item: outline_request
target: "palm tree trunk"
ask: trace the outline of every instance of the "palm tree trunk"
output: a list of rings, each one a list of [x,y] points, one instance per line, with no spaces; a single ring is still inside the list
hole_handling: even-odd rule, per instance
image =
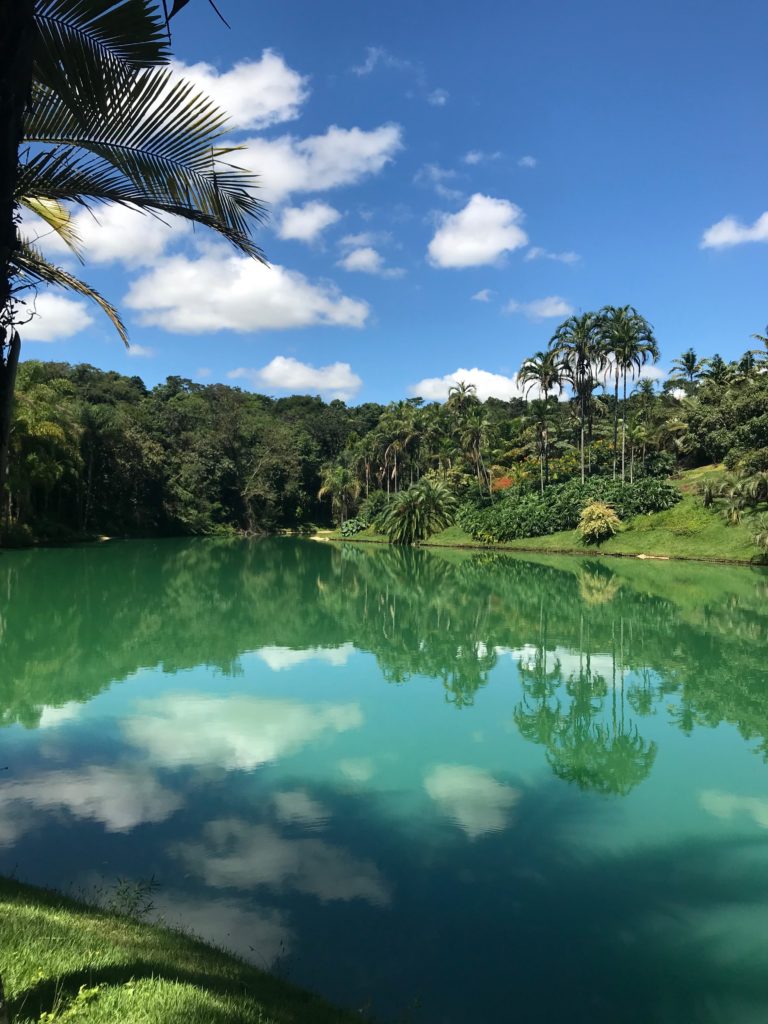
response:
[[[626,436],[626,383],[627,371],[625,366],[623,373],[623,394],[622,417],[622,448],[621,471],[621,477],[623,483],[625,480],[625,458]]]
[[[10,262],[18,246],[16,223],[15,189],[18,173],[18,154],[23,134],[23,115],[31,89],[34,37],[34,0],[0,0],[0,329],[4,329],[0,339],[0,486],[0,501],[5,509],[9,453],[11,416],[14,388],[20,345],[18,334],[14,331],[10,315],[11,285]]]
[[[616,475],[616,464],[618,453],[618,364],[616,364],[616,370],[613,388],[613,478],[615,481]]]
[[[580,457],[581,479],[582,485],[585,481],[585,409],[584,394],[582,390],[580,397]]]

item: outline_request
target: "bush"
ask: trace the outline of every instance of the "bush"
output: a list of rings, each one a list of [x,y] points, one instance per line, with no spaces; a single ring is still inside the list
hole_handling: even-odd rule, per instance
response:
[[[457,504],[455,496],[445,484],[424,478],[420,482],[392,497],[376,523],[376,527],[384,533],[392,544],[413,544],[426,539],[434,532],[448,527],[453,523]]]
[[[671,508],[682,498],[676,486],[666,481],[648,477],[629,484],[598,477],[585,482],[573,481],[566,484],[550,486],[543,495],[532,493],[521,495],[509,494],[484,507],[468,503],[461,507],[457,519],[460,526],[475,538],[484,542],[496,543],[576,529],[582,509],[592,501],[601,501],[612,506],[619,518],[623,520],[639,515]]]
[[[357,518],[369,525],[382,513],[387,503],[388,497],[385,491],[381,490],[372,490],[369,495],[360,502]]]
[[[620,527],[620,520],[614,508],[610,505],[601,501],[592,501],[582,509],[577,528],[581,540],[587,544],[598,544],[616,534]]]
[[[340,529],[341,536],[346,538],[354,535],[366,529],[369,525],[368,520],[359,516],[347,520],[341,524]]]

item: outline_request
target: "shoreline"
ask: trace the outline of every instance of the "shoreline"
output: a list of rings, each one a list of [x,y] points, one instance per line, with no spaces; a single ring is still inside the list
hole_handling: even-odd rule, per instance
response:
[[[579,557],[594,557],[624,559],[633,559],[643,561],[666,561],[703,563],[768,569],[768,561],[720,558],[704,555],[665,555],[648,553],[608,552],[593,548],[584,549],[555,547],[547,548],[528,546],[513,546],[498,544],[468,543],[428,542],[414,545],[418,549],[437,548],[441,549],[498,552],[509,554],[565,555]],[[371,537],[353,537],[325,536],[317,539],[342,543],[371,544],[389,546],[388,540]]]

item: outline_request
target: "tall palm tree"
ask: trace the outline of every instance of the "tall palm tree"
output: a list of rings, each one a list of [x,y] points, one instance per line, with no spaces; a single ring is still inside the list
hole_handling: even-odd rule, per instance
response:
[[[322,468],[322,480],[318,495],[320,499],[328,497],[331,499],[332,513],[338,520],[340,524],[344,524],[350,504],[356,501],[360,494],[361,486],[354,473],[349,467],[341,464],[329,463]]]
[[[67,288],[98,302],[126,342],[125,330],[116,310],[86,283],[47,261],[17,230],[17,211],[22,205],[37,214],[74,249],[78,249],[67,203],[90,207],[114,202],[140,210],[175,215],[214,229],[247,255],[264,259],[250,238],[250,228],[264,218],[264,209],[254,193],[255,176],[230,164],[231,147],[220,145],[228,118],[203,94],[163,65],[170,61],[165,16],[152,0],[24,0],[1,6],[0,26],[22,34],[12,44],[32,53],[23,91],[9,90],[4,71],[0,75],[0,119],[7,114],[0,141],[0,489],[6,482],[12,398],[21,343],[18,327],[23,320],[23,290],[40,283]],[[10,206],[5,210],[3,187],[10,182]],[[11,232],[2,217],[10,211]],[[18,8],[18,18],[8,15],[10,7]],[[0,65],[7,38],[0,45]],[[16,134],[9,142],[9,123]]]
[[[705,360],[699,359],[694,349],[691,347],[679,357],[672,361],[672,365],[673,371],[671,375],[671,380],[683,382],[692,388],[700,378],[705,365]]]
[[[655,363],[659,357],[659,349],[650,324],[634,307],[627,305],[620,307],[606,306],[599,313],[599,329],[605,353],[613,368],[614,376],[614,428],[613,433],[614,455],[614,478],[616,477],[618,438],[618,387],[620,377],[623,382],[621,471],[621,480],[625,481],[627,376],[631,373],[639,372],[649,360]]]
[[[449,387],[448,394],[447,405],[448,409],[455,411],[461,416],[470,408],[478,404],[479,400],[477,394],[477,389],[474,383],[462,381],[458,381]]]
[[[518,373],[518,379],[527,397],[535,386],[543,397],[544,407],[548,407],[550,392],[557,390],[558,394],[562,391],[563,365],[556,350],[550,349],[544,351],[540,351],[524,361]],[[545,415],[542,437],[542,491],[549,481],[549,442],[548,421]]]
[[[579,408],[581,481],[585,481],[585,435],[592,397],[597,382],[596,375],[602,364],[602,353],[598,320],[594,312],[571,316],[558,327],[550,342],[550,346],[561,361],[561,377],[571,384]]]

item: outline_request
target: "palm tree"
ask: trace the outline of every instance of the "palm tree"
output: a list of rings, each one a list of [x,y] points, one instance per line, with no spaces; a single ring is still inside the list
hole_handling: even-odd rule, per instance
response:
[[[698,357],[695,351],[692,347],[687,350],[679,357],[672,361],[673,372],[670,379],[674,381],[678,381],[688,385],[692,388],[700,378],[706,362]]]
[[[730,381],[733,373],[725,361],[717,353],[710,358],[704,360],[705,366],[702,376],[708,381],[719,387],[726,387]]]
[[[639,372],[649,360],[655,363],[659,357],[659,350],[650,324],[630,305],[620,307],[606,306],[600,312],[600,332],[605,352],[614,369],[614,428],[613,433],[614,455],[614,479],[616,475],[616,465],[618,442],[618,385],[620,376],[623,382],[621,479],[625,481],[626,429],[626,398],[627,378],[630,373]]]
[[[346,466],[340,464],[328,463],[322,469],[322,482],[318,494],[318,498],[330,497],[333,516],[337,518],[340,524],[344,523],[348,511],[349,505],[356,501],[360,494],[361,486],[353,471]]]
[[[264,259],[250,238],[251,226],[264,219],[264,208],[254,194],[255,176],[230,164],[231,148],[219,144],[228,118],[204,95],[163,66],[170,61],[165,17],[146,0],[40,0],[3,5],[0,21],[0,113],[9,115],[0,140],[0,203],[5,202],[4,186],[11,190],[8,210],[0,208],[0,487],[5,486],[12,400],[21,341],[17,328],[23,319],[23,289],[42,283],[71,289],[99,303],[126,342],[125,330],[115,309],[88,285],[50,262],[16,230],[17,210],[22,205],[35,212],[77,252],[77,243],[66,202],[89,208],[104,203],[117,203],[141,210],[179,216],[214,229],[247,255]],[[4,29],[22,34],[9,37],[13,47],[31,50],[34,60],[27,70],[14,60],[21,81],[10,99],[2,52],[7,40]],[[12,231],[8,230],[4,215],[9,214]]]
[[[518,374],[518,381],[523,388],[526,397],[535,386],[542,395],[545,408],[548,404],[550,391],[557,389],[559,394],[562,390],[562,377],[563,371],[561,362],[556,351],[550,349],[546,351],[540,351],[524,361]],[[549,481],[549,441],[545,418],[542,450],[543,482],[545,486]]]
[[[419,483],[398,494],[388,503],[376,524],[393,544],[413,544],[426,539],[435,532],[446,528],[452,524],[457,504],[456,498],[444,483],[423,478]]]
[[[571,384],[579,407],[581,480],[585,481],[585,431],[593,392],[596,385],[596,369],[602,364],[602,355],[599,340],[599,324],[594,313],[587,313],[570,317],[558,327],[550,342],[550,346],[561,362],[561,379],[566,380]]]
[[[458,413],[459,416],[463,416],[469,408],[479,403],[476,385],[473,383],[463,381],[459,381],[449,387],[447,403],[447,408]]]

